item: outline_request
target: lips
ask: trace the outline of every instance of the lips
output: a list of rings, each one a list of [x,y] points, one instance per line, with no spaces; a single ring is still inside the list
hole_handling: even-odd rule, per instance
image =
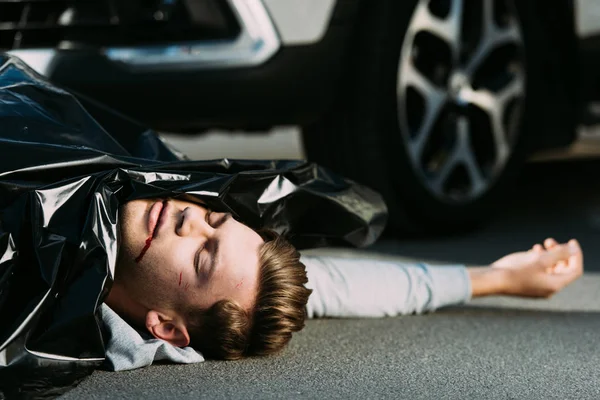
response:
[[[149,212],[148,225],[148,231],[151,236],[155,237],[164,221],[166,213],[165,212],[168,206],[168,202],[166,201],[160,201],[153,204]]]

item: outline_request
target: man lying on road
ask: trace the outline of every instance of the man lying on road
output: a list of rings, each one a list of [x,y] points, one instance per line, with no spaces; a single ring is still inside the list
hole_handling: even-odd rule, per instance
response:
[[[206,356],[227,359],[275,353],[286,345],[294,332],[302,329],[305,317],[378,317],[417,313],[467,301],[472,297],[495,295],[534,297],[549,297],[579,277],[583,271],[583,255],[576,239],[561,245],[551,238],[527,251],[510,254],[485,267],[467,268],[463,266],[433,266],[382,261],[309,256],[300,257],[297,251],[281,237],[269,231],[256,232],[225,213],[212,212],[199,204],[170,199],[133,200],[122,207],[120,252],[114,285],[105,303],[132,324],[175,346],[192,346]]]

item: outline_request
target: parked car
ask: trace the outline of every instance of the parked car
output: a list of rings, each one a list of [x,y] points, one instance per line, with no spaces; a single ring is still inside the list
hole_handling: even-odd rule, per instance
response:
[[[594,105],[600,93],[600,2],[589,0],[478,0],[95,0],[0,0],[0,48],[18,56],[53,82],[125,113],[160,131],[196,133],[213,127],[254,130],[289,124],[301,125],[308,157],[382,192],[389,204],[392,228],[422,231],[470,226],[491,212],[531,151],[568,145],[574,141],[576,126],[598,122],[598,107]]]

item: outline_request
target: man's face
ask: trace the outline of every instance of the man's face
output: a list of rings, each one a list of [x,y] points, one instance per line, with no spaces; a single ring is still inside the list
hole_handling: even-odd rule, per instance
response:
[[[116,272],[116,282],[126,290],[130,296],[149,309],[176,310],[184,306],[193,306],[203,309],[208,308],[220,300],[227,299],[235,301],[243,307],[250,308],[255,300],[257,289],[259,262],[259,250],[264,241],[256,232],[235,220],[228,214],[212,212],[196,204],[182,201],[153,199],[131,201],[123,206],[121,218],[121,252]],[[152,238],[146,252],[142,254],[148,238]]]

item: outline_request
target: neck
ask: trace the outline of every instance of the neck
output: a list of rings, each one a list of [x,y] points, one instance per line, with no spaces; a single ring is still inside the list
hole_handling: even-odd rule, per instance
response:
[[[111,290],[104,302],[107,305],[124,319],[138,326],[144,326],[145,317],[148,310],[142,305],[133,299],[131,297],[123,287],[116,282],[114,282]]]

